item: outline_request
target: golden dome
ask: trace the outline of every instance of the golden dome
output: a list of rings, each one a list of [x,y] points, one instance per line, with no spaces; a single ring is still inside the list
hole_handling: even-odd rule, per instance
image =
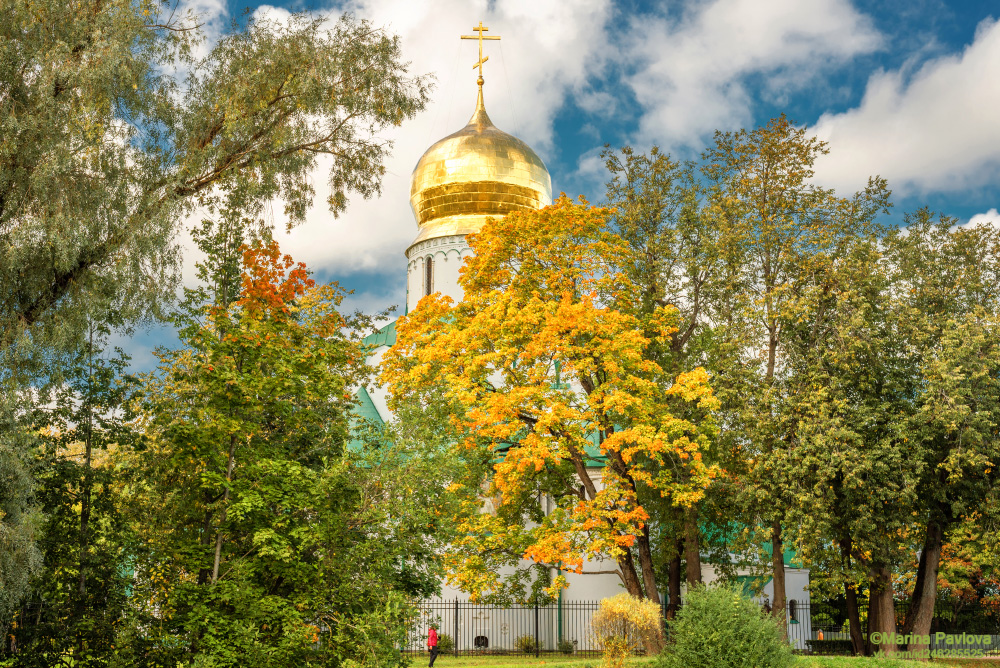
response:
[[[478,232],[488,217],[500,217],[516,210],[536,210],[551,203],[551,179],[545,165],[533,150],[521,140],[498,129],[493,125],[485,110],[480,86],[476,110],[469,122],[464,128],[432,145],[419,160],[412,174],[410,202],[420,231],[414,244],[432,238]]]

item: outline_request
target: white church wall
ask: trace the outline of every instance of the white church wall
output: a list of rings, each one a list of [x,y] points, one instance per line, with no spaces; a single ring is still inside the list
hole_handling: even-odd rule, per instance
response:
[[[458,302],[463,298],[463,292],[458,283],[459,270],[466,256],[471,255],[471,250],[466,243],[464,235],[428,239],[414,245],[407,250],[407,312],[413,311],[419,302],[427,293],[427,274],[426,267],[428,259],[433,260],[431,287],[431,292],[438,292]]]

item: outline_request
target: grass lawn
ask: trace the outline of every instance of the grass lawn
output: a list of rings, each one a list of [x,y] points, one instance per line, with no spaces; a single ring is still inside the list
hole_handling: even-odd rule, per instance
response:
[[[938,659],[927,662],[922,662],[907,660],[894,660],[860,657],[836,657],[832,656],[810,657],[796,656],[795,668],[918,668],[922,666],[933,666],[933,668],[1000,668],[1000,661],[988,659]]]
[[[533,655],[493,656],[456,656],[441,654],[436,661],[434,668],[595,668],[599,668],[602,659],[598,656],[578,657],[556,654],[543,655],[536,659]],[[650,668],[653,658],[637,657],[629,660],[628,668]],[[411,656],[413,668],[417,668],[427,665],[427,654]]]
[[[456,657],[449,655],[440,655],[435,663],[436,668],[600,668],[601,657],[580,657],[550,655],[537,658],[529,655],[521,656],[468,656]],[[857,657],[820,656],[814,657],[796,656],[793,668],[919,668],[923,666],[931,666],[935,668],[1000,668],[1000,660],[983,659],[979,660],[935,660],[928,663],[923,662]],[[629,660],[629,668],[650,668],[653,662],[652,658],[638,657]],[[416,655],[411,657],[413,668],[418,668],[427,664],[427,655]]]

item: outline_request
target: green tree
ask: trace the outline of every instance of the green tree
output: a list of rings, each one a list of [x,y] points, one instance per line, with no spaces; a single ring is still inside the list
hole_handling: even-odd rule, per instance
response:
[[[741,477],[745,500],[763,528],[761,538],[769,542],[774,592],[774,614],[783,622],[785,613],[784,542],[782,535],[790,480],[786,455],[794,439],[794,421],[786,418],[785,314],[797,284],[808,279],[811,272],[837,255],[853,237],[871,225],[876,214],[888,206],[888,192],[883,179],[870,179],[866,190],[844,199],[812,182],[814,159],[828,151],[824,143],[808,135],[805,128],[796,128],[783,116],[754,131],[716,133],[715,142],[702,156],[707,192],[707,215],[718,219],[721,293],[714,332],[726,342],[727,362],[716,368],[712,383],[721,400],[735,448],[739,448],[748,467]]]
[[[395,37],[347,15],[332,25],[300,13],[283,22],[255,18],[224,36],[200,59],[191,48],[201,40],[196,17],[175,17],[173,5],[156,0],[42,1],[10,0],[0,16],[0,409],[5,426],[0,435],[0,470],[5,475],[0,550],[4,581],[2,600],[16,601],[37,559],[32,521],[30,448],[37,444],[24,430],[24,407],[34,396],[26,387],[39,387],[60,372],[44,365],[81,347],[91,322],[117,326],[157,312],[173,296],[180,263],[175,240],[181,221],[198,207],[234,210],[253,220],[269,201],[283,201],[291,225],[301,222],[314,194],[309,176],[320,163],[329,164],[330,208],[335,215],[343,211],[350,191],[368,197],[378,192],[388,145],[377,133],[419,112],[427,100],[427,80],[409,76]]]
[[[817,567],[825,563],[846,598],[853,644],[857,653],[864,650],[857,599],[867,589],[870,603],[869,626],[872,631],[886,631],[879,624],[894,624],[892,572],[905,562],[912,547],[908,535],[914,523],[911,512],[917,502],[920,454],[911,448],[904,425],[917,391],[913,354],[898,333],[899,312],[892,300],[892,275],[880,249],[881,236],[857,237],[849,251],[815,271],[814,280],[799,283],[785,319],[787,390],[785,402],[790,447],[785,462],[789,472],[787,518],[791,536],[796,537],[801,557]]]
[[[835,545],[835,555],[827,555],[845,588],[855,650],[862,650],[856,594],[867,587],[870,600],[869,629],[886,633],[896,631],[895,596],[903,591],[897,580],[919,549],[920,557],[913,586],[913,600],[902,631],[928,635],[937,595],[938,567],[948,532],[984,519],[979,510],[995,508],[995,432],[998,424],[996,260],[997,234],[991,228],[953,229],[954,219],[934,220],[929,211],[906,215],[906,228],[857,240],[852,252],[827,265],[797,303],[788,319],[789,363],[795,382],[788,395],[798,433],[789,462],[793,477],[790,512],[806,557],[816,558],[809,546]]]
[[[209,257],[202,273],[213,280],[205,290],[189,292],[180,350],[162,352],[162,373],[148,380],[144,403],[148,447],[125,461],[143,482],[133,490],[134,524],[142,545],[137,556],[135,609],[127,640],[137,662],[265,666],[289,665],[341,665],[348,660],[374,666],[395,663],[414,611],[409,601],[435,593],[440,575],[434,533],[442,507],[432,497],[445,491],[433,448],[422,452],[375,429],[359,429],[352,449],[348,447],[353,388],[367,377],[366,351],[357,337],[358,329],[335,311],[343,293],[334,286],[315,286],[303,267],[280,255],[273,241],[242,249],[237,277],[232,262],[236,236],[223,224],[205,224],[198,236]]]
[[[424,79],[408,77],[397,40],[367,23],[345,16],[328,29],[323,21],[301,14],[279,23],[266,18],[249,20],[245,28],[224,35],[203,59],[191,57],[190,46],[200,38],[194,18],[175,20],[170,6],[151,0],[93,2],[7,2],[0,24],[0,134],[4,159],[0,161],[0,304],[4,351],[25,336],[56,341],[79,335],[94,316],[110,310],[144,313],[172,290],[177,256],[171,243],[179,221],[197,206],[212,208],[223,203],[251,218],[270,200],[282,199],[292,225],[302,221],[315,193],[308,177],[320,156],[330,156],[331,211],[343,212],[349,190],[368,196],[377,193],[388,144],[376,136],[381,128],[397,125],[423,107],[427,91]],[[185,78],[170,74],[179,63]]]
[[[953,229],[956,220],[943,216],[936,220],[928,209],[922,209],[907,217],[906,233],[895,232],[886,239],[887,256],[895,270],[897,299],[900,303],[899,330],[919,359],[919,390],[905,426],[914,450],[924,453],[919,484],[920,524],[924,534],[911,608],[903,626],[904,631],[928,635],[937,599],[938,569],[948,534],[982,510],[996,505],[1000,446],[996,437],[1000,420],[1000,259],[1000,236],[992,226]]]
[[[32,449],[37,446],[37,438],[31,432],[30,416],[24,414],[23,405],[35,399],[29,391],[21,390],[0,394],[0,428],[5,435],[0,441],[0,631],[5,639],[9,637],[8,630],[12,621],[12,614],[19,606],[32,577],[42,567],[41,554],[36,543],[41,518],[40,512],[34,502],[35,482],[32,475],[34,466],[31,455]]]
[[[32,582],[31,593],[16,620],[17,629],[12,634],[18,666],[48,666],[61,659],[77,666],[105,665],[117,642],[116,631],[126,614],[131,575],[128,566],[134,545],[122,506],[123,479],[114,468],[114,451],[135,446],[128,400],[135,387],[135,379],[126,373],[128,358],[120,350],[112,357],[105,356],[107,330],[94,326],[85,348],[62,365],[66,372],[46,406],[36,411],[33,422],[40,435],[37,500],[44,516],[39,543],[46,567]]]

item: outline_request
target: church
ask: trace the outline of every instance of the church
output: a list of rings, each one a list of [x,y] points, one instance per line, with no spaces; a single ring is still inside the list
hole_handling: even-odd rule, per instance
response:
[[[552,203],[551,176],[542,160],[525,142],[495,127],[486,111],[483,88],[482,64],[487,60],[482,54],[482,41],[500,38],[482,35],[488,29],[479,24],[478,36],[462,38],[479,40],[478,91],[472,116],[464,127],[431,145],[419,159],[412,173],[410,201],[417,228],[417,235],[404,253],[406,260],[406,313],[413,311],[424,296],[439,292],[459,302],[464,296],[458,281],[459,269],[472,252],[466,238],[480,230],[488,218],[501,217],[514,211],[539,209]],[[569,586],[560,594],[560,602],[595,601],[621,593],[625,589],[611,564],[586,564],[586,570],[605,571],[601,574],[565,573]],[[376,387],[370,392],[363,387],[358,390],[357,418],[379,425],[391,421],[385,387]],[[787,553],[785,562],[787,595],[791,605],[808,603],[808,569],[796,567],[793,553]],[[373,348],[369,362],[375,366],[397,338],[393,321],[364,340]],[[442,598],[449,601],[469,598],[467,594],[442,582]],[[709,583],[716,578],[716,568],[703,561],[703,580]],[[760,595],[769,599],[773,591],[769,582]],[[599,469],[594,469],[594,476],[599,478]]]

